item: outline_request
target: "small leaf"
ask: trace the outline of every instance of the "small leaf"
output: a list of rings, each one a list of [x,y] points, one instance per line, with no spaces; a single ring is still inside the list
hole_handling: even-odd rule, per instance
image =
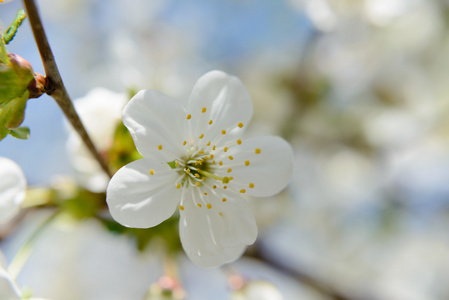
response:
[[[28,139],[30,135],[30,129],[27,127],[18,127],[18,128],[10,130],[9,134],[14,137],[20,139]]]

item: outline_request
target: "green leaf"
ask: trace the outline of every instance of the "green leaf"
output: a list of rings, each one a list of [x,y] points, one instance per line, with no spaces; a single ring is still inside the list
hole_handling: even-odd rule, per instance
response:
[[[26,17],[25,13],[23,9],[19,9],[16,15],[14,20],[8,28],[4,34],[3,39],[5,43],[6,44],[7,44],[11,41],[12,41],[18,29]]]
[[[18,128],[10,130],[9,134],[14,137],[20,139],[28,139],[30,135],[30,129],[27,127],[18,127]]]
[[[11,129],[14,129],[20,126],[23,121],[25,113],[26,104],[28,99],[28,90],[20,97],[18,97],[4,104],[0,104],[0,140],[4,138],[9,133]]]

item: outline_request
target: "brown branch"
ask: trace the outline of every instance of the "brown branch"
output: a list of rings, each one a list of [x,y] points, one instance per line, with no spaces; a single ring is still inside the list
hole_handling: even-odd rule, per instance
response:
[[[82,140],[94,157],[98,162],[105,173],[110,177],[112,177],[111,172],[94,145],[83,125],[76,111],[64,85],[62,80],[49,44],[45,32],[34,0],[24,0],[24,2],[38,49],[42,60],[46,75],[46,82],[45,86],[47,94],[52,96],[60,107],[65,115],[68,119],[73,127],[80,136]]]

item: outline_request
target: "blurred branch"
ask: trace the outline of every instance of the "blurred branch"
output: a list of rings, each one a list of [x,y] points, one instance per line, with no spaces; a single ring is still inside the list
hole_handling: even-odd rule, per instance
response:
[[[73,127],[78,133],[89,150],[98,162],[105,173],[110,177],[113,177],[107,165],[101,157],[89,136],[76,111],[64,85],[62,80],[49,44],[34,0],[24,0],[25,7],[30,21],[31,26],[46,74],[46,80],[45,87],[46,93],[52,96],[60,107],[70,122]]]
[[[245,254],[247,256],[265,263],[282,273],[287,275],[312,288],[318,292],[334,300],[375,300],[375,298],[370,296],[364,297],[355,296],[346,294],[340,291],[319,279],[313,277],[296,269],[291,266],[284,265],[273,259],[269,256],[262,253],[257,246],[256,246]]]

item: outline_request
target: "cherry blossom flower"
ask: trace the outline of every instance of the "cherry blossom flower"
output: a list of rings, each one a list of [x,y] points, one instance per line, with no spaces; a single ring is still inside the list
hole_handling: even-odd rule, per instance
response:
[[[153,227],[170,217],[178,208],[180,214],[179,233],[184,250],[193,262],[204,267],[218,266],[235,260],[243,253],[247,245],[254,243],[258,230],[246,196],[267,197],[276,194],[286,186],[292,174],[293,158],[291,146],[280,137],[264,136],[241,139],[252,115],[253,109],[250,96],[239,79],[219,71],[212,71],[200,78],[194,87],[190,97],[186,102],[178,101],[157,91],[151,90],[140,91],[126,106],[123,112],[123,122],[131,133],[137,148],[144,158],[133,162],[120,169],[112,178],[107,189],[107,201],[112,217],[124,226],[142,228]]]
[[[14,162],[8,158],[0,157],[0,225],[12,219],[18,212],[20,210],[20,206],[25,197],[26,185],[26,179],[20,167]]]

